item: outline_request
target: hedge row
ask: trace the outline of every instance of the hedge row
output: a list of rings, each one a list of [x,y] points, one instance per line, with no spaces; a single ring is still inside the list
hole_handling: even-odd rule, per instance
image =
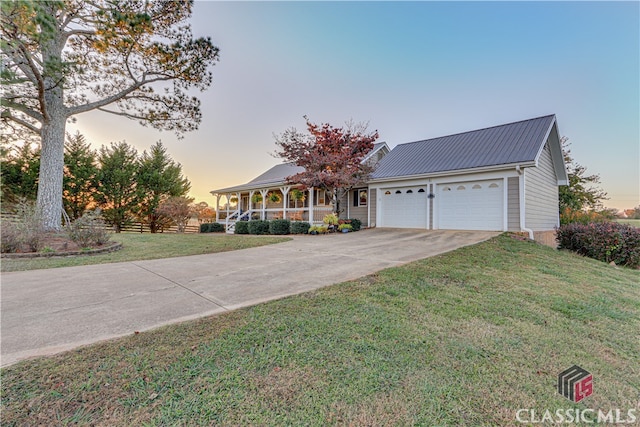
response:
[[[557,230],[557,240],[561,249],[568,249],[585,256],[606,262],[613,262],[617,265],[621,265],[636,268],[640,265],[640,229],[631,226],[631,225],[612,222],[583,224],[575,223],[560,226]]]
[[[253,234],[260,235],[267,234],[276,235],[299,234],[307,234],[311,225],[307,222],[301,221],[291,221],[287,219],[278,219],[273,221],[261,220],[241,221],[235,222],[235,234]],[[351,224],[353,231],[359,230],[361,226],[361,221],[357,219],[340,220],[340,221]]]
[[[200,233],[220,232],[224,232],[225,230],[225,226],[219,223],[215,222],[213,223],[204,223],[200,225]]]

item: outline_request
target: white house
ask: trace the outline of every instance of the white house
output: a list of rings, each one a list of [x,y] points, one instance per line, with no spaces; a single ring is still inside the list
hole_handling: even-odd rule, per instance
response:
[[[528,232],[532,238],[535,233],[553,230],[559,223],[558,186],[568,184],[555,114],[532,119],[420,141],[398,145],[390,151],[385,143],[376,144],[366,161],[376,161],[377,165],[368,182],[350,192],[341,206],[346,206],[340,216],[347,218],[359,218],[366,227],[509,231]],[[298,166],[281,163],[246,184],[212,191],[219,201],[222,196],[238,198],[237,209],[229,212],[225,221],[231,228],[235,220],[256,217],[267,219],[278,217],[319,223],[325,214],[331,211],[330,199],[322,190],[304,189],[304,200],[299,199],[299,191],[291,192],[296,186],[288,185],[286,178],[300,171]],[[260,194],[261,201],[256,203],[256,194]]]

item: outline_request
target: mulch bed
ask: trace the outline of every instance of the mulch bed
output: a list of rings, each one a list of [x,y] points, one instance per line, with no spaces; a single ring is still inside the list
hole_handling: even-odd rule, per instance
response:
[[[122,248],[122,244],[117,242],[107,242],[106,244],[90,249],[80,247],[66,236],[57,234],[49,234],[43,238],[42,247],[43,249],[39,252],[30,252],[28,247],[24,246],[17,253],[2,253],[1,258],[27,258],[50,257],[79,256],[77,255],[91,255],[116,251]]]

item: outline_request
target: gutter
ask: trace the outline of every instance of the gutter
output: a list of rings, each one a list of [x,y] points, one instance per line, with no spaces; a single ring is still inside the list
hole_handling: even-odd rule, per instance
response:
[[[367,183],[371,184],[398,181],[398,180],[415,179],[454,175],[463,175],[471,173],[502,171],[516,167],[517,168],[522,167],[535,166],[535,161],[531,161],[524,163],[517,163],[498,165],[483,167],[464,169],[453,170],[411,175],[400,175],[391,177],[387,177],[370,179]]]

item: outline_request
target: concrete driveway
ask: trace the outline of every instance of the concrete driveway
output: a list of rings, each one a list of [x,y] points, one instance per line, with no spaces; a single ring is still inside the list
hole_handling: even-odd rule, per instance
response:
[[[177,322],[223,312],[361,277],[379,270],[427,257],[486,240],[498,234],[490,232],[371,229],[355,233],[320,236],[295,236],[293,240],[285,243],[231,252],[175,258],[20,272],[2,273],[1,289],[1,365],[5,366],[29,357],[52,354],[87,344]]]

